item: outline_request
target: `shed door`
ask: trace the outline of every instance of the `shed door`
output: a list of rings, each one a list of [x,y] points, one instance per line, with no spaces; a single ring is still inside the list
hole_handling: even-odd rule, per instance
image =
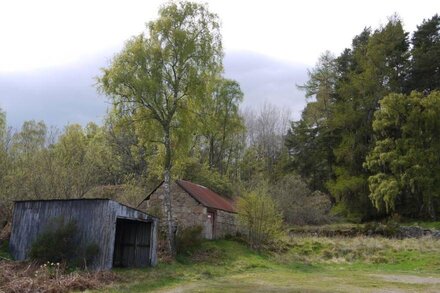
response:
[[[116,228],[114,253],[113,262],[113,267],[144,267],[150,265],[150,245],[151,223],[132,220],[121,219],[117,219]]]
[[[213,239],[214,237],[215,232],[214,228],[215,222],[215,213],[211,211],[208,211],[207,213],[207,217],[205,225],[205,237],[208,239]]]

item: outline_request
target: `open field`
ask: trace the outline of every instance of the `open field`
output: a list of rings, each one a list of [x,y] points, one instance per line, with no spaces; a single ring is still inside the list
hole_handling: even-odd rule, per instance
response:
[[[115,270],[123,281],[104,288],[102,292],[230,292],[440,292],[440,241],[428,238],[396,240],[369,237],[343,238],[306,237],[289,239],[283,252],[273,253],[255,253],[242,244],[227,240],[205,242],[197,252],[189,256],[180,256],[176,262],[165,264],[163,263],[152,269],[127,269]]]

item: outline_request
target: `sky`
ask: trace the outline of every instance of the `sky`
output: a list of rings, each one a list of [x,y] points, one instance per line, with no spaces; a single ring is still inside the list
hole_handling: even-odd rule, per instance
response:
[[[70,123],[102,122],[110,105],[107,98],[96,91],[95,78],[100,75],[100,68],[110,65],[111,57],[123,48],[124,42],[132,36],[145,31],[145,23],[155,19],[159,8],[166,1],[150,0],[127,0],[123,1],[79,0],[74,1],[28,0],[0,1],[0,108],[7,112],[8,125],[18,129],[25,120],[43,120],[49,125],[60,127]],[[387,22],[387,18],[396,13],[402,18],[406,31],[413,32],[422,21],[440,12],[440,1],[373,0],[365,1],[320,1],[316,0],[300,1],[213,0],[197,2],[207,3],[210,10],[218,14],[222,25],[221,29],[225,54],[225,76],[237,80],[240,84],[245,96],[243,107],[258,107],[267,102],[292,111],[292,119],[298,119],[306,102],[303,93],[296,88],[296,84],[303,84],[307,79],[307,69],[313,67],[320,55],[327,49],[337,55],[345,48],[350,46],[352,38],[368,25],[375,29]]]

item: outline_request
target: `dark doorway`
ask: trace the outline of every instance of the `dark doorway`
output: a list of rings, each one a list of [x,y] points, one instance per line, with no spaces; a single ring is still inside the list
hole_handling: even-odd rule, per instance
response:
[[[117,219],[116,227],[115,242],[113,261],[113,267],[144,267],[150,265],[150,249],[151,223],[124,219]]]

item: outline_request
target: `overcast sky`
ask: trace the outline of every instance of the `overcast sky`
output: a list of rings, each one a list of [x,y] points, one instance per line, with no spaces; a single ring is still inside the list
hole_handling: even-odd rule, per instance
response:
[[[94,77],[100,74],[99,68],[108,65],[112,56],[122,48],[125,40],[143,31],[147,22],[156,18],[158,9],[165,1],[149,0],[118,1],[102,0],[50,1],[46,0],[30,1],[17,0],[11,1],[1,0],[0,5],[0,108],[6,111],[9,125],[19,127],[23,121],[33,119],[46,121],[50,125],[61,127],[69,123],[101,122],[109,105],[106,98],[98,95],[94,86]],[[371,1],[283,1],[275,0],[265,1],[213,0],[208,2],[210,10],[218,14],[222,23],[223,44],[225,51],[225,73],[227,77],[235,79],[240,83],[245,96],[244,106],[257,107],[266,101],[291,110],[294,119],[298,118],[305,103],[304,95],[296,89],[295,84],[302,84],[307,78],[307,69],[313,66],[321,53],[328,49],[337,55],[345,48],[350,46],[352,38],[366,26],[376,28],[386,23],[388,17],[396,13],[402,18],[407,31],[412,32],[423,20],[440,12],[440,1],[403,1],[393,0]]]

